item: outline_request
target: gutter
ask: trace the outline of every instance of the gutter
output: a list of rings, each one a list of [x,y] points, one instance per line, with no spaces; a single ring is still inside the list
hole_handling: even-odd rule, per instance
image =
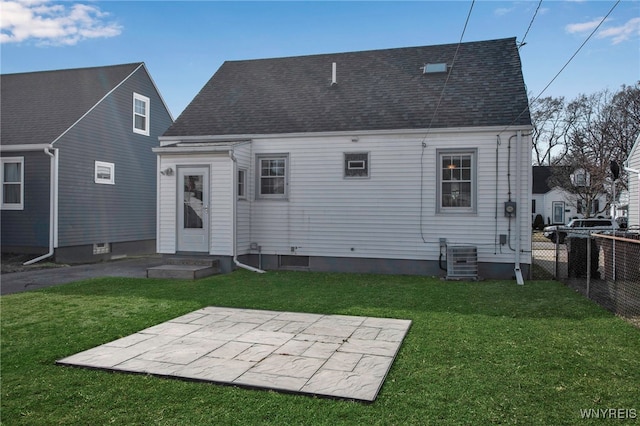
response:
[[[57,218],[57,202],[58,160],[58,148],[52,148],[50,145],[44,148],[44,153],[50,157],[50,200],[49,229],[49,249],[48,253],[23,263],[23,265],[30,265],[50,257],[54,255],[56,242]]]
[[[311,137],[319,138],[336,137],[355,137],[397,135],[415,135],[418,140],[422,141],[425,133],[434,134],[469,133],[504,131],[504,126],[492,126],[488,127],[459,127],[427,129],[429,128],[401,129],[367,130],[361,129],[348,129],[337,131],[300,132],[282,133],[269,133],[212,135],[182,136],[159,136],[160,147],[178,142],[192,143],[195,142],[227,142],[232,143],[260,139]],[[514,126],[510,129],[527,131],[531,127],[529,126]]]
[[[233,261],[236,266],[257,273],[265,273],[265,271],[240,262],[237,258],[237,215],[236,211],[237,199],[236,193],[237,189],[237,161],[232,148],[229,151],[229,156],[233,163],[232,180],[232,217],[233,223],[232,227],[233,239]]]

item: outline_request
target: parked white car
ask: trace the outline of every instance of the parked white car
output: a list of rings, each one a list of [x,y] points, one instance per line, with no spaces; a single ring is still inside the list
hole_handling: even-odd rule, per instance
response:
[[[614,231],[620,228],[618,224],[614,219],[589,218],[587,219],[573,219],[566,225],[553,225],[545,227],[543,231],[544,236],[554,242],[556,242],[556,238],[558,238],[558,243],[563,244],[566,238],[585,238],[595,231]]]

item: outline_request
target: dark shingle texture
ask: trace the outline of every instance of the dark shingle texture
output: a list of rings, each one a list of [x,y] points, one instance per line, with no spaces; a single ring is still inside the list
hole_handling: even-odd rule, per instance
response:
[[[0,75],[0,100],[1,104],[0,141],[2,145],[51,143],[137,68],[142,64],[140,63],[99,67]]]
[[[452,66],[457,44],[255,60],[225,62],[164,135],[171,136],[226,135],[399,129],[518,125],[530,125],[527,97],[515,38],[461,44],[439,107],[434,115],[447,77],[447,73],[423,74],[421,68],[427,63],[446,63]],[[337,85],[331,85],[332,62],[337,63]]]
[[[548,183],[549,178],[552,176],[552,168],[549,166],[533,166],[532,169],[532,194],[545,194],[551,190],[551,189]]]

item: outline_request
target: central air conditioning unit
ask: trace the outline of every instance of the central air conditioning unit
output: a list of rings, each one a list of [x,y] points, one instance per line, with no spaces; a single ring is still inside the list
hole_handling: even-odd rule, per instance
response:
[[[477,246],[465,246],[460,245],[456,246],[447,246],[447,274],[446,279],[478,279],[477,250]]]

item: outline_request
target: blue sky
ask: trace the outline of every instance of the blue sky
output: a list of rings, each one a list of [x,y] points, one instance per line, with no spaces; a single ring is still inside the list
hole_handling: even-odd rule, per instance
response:
[[[225,60],[251,59],[452,43],[459,42],[472,1],[434,1],[386,2],[379,1],[329,2],[290,1],[286,2],[156,1],[96,1],[0,0],[0,65],[2,73],[9,73],[96,66],[144,61],[175,119]],[[640,79],[640,1],[550,1],[497,1],[475,0],[462,41],[471,41],[510,37],[527,42],[520,50],[526,84],[531,95],[538,96],[601,21],[598,30],[542,96],[564,96],[568,99],[606,89],[617,91],[622,84],[633,85]]]

